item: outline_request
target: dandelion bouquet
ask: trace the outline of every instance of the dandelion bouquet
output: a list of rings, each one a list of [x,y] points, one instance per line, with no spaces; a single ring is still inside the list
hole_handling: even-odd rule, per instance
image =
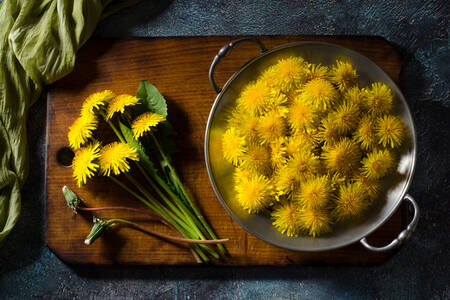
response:
[[[107,90],[90,95],[82,105],[80,115],[69,128],[68,137],[70,147],[76,151],[72,162],[73,176],[79,187],[96,176],[105,176],[145,205],[147,209],[139,209],[128,207],[86,207],[75,193],[67,187],[62,188],[68,204],[74,210],[96,211],[101,210],[125,210],[148,215],[160,221],[179,235],[177,236],[169,235],[147,229],[131,221],[117,218],[107,220],[94,218],[94,226],[84,242],[90,244],[108,230],[118,225],[127,225],[161,238],[190,245],[192,253],[199,262],[207,262],[212,257],[219,259],[219,252],[225,254],[225,249],[222,244],[226,239],[219,240],[196,206],[181,182],[173,164],[172,155],[177,149],[171,137],[175,134],[174,129],[167,120],[167,107],[165,99],[154,86],[146,81],[140,83],[137,96],[127,95],[116,95],[111,91]],[[115,133],[117,140],[104,145],[95,135],[96,129],[101,121],[106,122]],[[129,173],[133,167],[144,181],[139,180]]]
[[[401,146],[406,144],[407,129],[401,118],[393,114],[394,94],[388,86],[379,82],[363,87],[358,86],[358,73],[350,61],[343,59],[330,66],[309,63],[301,57],[288,57],[269,67],[253,82],[247,84],[236,99],[236,104],[229,112],[228,125],[222,137],[222,152],[225,159],[234,166],[233,180],[238,204],[250,214],[270,214],[274,225],[280,232],[289,236],[307,235],[315,237],[331,232],[335,223],[346,222],[362,217],[380,196],[382,179],[396,170],[397,158]]]

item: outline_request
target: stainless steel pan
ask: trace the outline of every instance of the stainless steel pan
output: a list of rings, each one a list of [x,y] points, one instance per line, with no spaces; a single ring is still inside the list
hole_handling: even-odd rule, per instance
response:
[[[233,41],[221,48],[211,64],[209,77],[213,87],[218,94],[210,112],[205,135],[205,157],[207,169],[212,186],[219,200],[230,215],[247,231],[257,237],[273,245],[296,251],[323,251],[339,248],[359,241],[366,248],[373,251],[385,251],[395,248],[407,240],[415,229],[419,216],[419,209],[413,198],[407,194],[414,172],[416,157],[416,136],[413,120],[405,98],[396,84],[381,68],[368,58],[360,53],[336,44],[320,42],[299,42],[283,45],[267,50],[261,42],[254,38],[246,38]],[[244,86],[249,82],[255,80],[262,71],[279,60],[293,55],[301,56],[310,62],[330,65],[334,63],[337,58],[346,57],[350,58],[360,75],[359,84],[365,86],[372,82],[381,82],[391,87],[397,99],[395,113],[400,115],[409,129],[411,144],[409,148],[401,153],[400,161],[397,171],[401,176],[393,176],[386,178],[383,183],[383,196],[376,206],[371,209],[366,218],[357,223],[336,225],[330,234],[314,238],[308,237],[288,237],[280,233],[273,227],[269,218],[262,215],[249,215],[236,203],[232,177],[233,167],[223,159],[221,147],[222,136],[226,127],[226,121],[231,107],[235,106],[235,101]],[[241,42],[254,42],[261,48],[261,53],[252,59],[238,70],[231,76],[222,89],[218,88],[213,77],[216,64]],[[412,205],[414,213],[411,223],[391,243],[383,247],[375,247],[368,244],[366,237],[387,221],[400,205],[402,201],[406,201]]]

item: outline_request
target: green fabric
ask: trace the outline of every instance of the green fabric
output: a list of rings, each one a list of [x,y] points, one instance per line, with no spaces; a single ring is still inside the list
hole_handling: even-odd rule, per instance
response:
[[[50,84],[71,72],[74,66],[76,52],[92,34],[97,24],[102,17],[138,1],[85,0],[5,0],[0,5],[0,163],[0,246],[15,224],[20,214],[21,200],[20,190],[27,176],[29,163],[27,149],[26,121],[29,108],[39,97],[44,85]]]

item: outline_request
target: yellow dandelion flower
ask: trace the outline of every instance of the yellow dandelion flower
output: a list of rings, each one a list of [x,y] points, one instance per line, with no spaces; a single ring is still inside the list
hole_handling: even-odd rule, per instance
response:
[[[381,185],[380,180],[367,178],[367,177],[360,173],[359,173],[354,177],[355,182],[360,184],[361,186],[365,191],[371,201],[375,200],[380,195],[381,189]]]
[[[343,221],[351,219],[361,215],[361,212],[368,206],[367,195],[364,189],[359,183],[353,183],[351,184],[343,185],[340,189],[338,195],[336,199],[335,206],[333,213],[334,217],[339,221]]]
[[[302,136],[291,136],[287,138],[286,139],[286,153],[288,156],[292,156],[296,153],[303,151],[312,152],[315,146],[315,144],[312,140],[307,138],[303,138]]]
[[[222,138],[222,146],[224,158],[230,162],[234,165],[237,165],[245,150],[245,138],[241,136],[237,130],[233,126],[232,128],[227,129]]]
[[[96,162],[96,160],[99,156],[99,146],[100,146],[98,142],[94,142],[84,147],[79,148],[76,153],[72,162],[73,176],[77,183],[78,187],[81,187],[81,185],[86,183],[87,179],[95,175],[96,171],[98,170],[99,166]]]
[[[300,57],[290,57],[286,59],[281,59],[274,67],[274,71],[277,75],[277,84],[281,89],[283,91],[287,91],[291,89],[296,87],[296,83],[297,84],[303,83],[306,77],[306,66],[303,59]]]
[[[272,192],[272,188],[269,181],[265,176],[259,175],[253,175],[249,180],[244,179],[236,186],[237,196],[237,200],[241,207],[248,211],[250,214],[259,212],[269,205],[273,202]]]
[[[131,106],[133,106],[139,103],[139,99],[136,97],[131,95],[123,94],[117,96],[109,102],[109,103],[106,109],[106,119],[108,120],[112,118],[114,114],[118,112],[122,113],[124,112],[126,107]]]
[[[278,168],[286,163],[287,159],[286,154],[286,148],[284,144],[284,139],[278,139],[271,143],[270,144],[271,162],[272,166],[274,169]]]
[[[308,68],[306,72],[306,77],[308,82],[309,81],[315,79],[327,79],[328,75],[328,68],[327,66],[323,66],[319,64],[309,64]]]
[[[248,84],[244,89],[240,96],[237,100],[238,107],[240,107],[243,112],[252,114],[259,115],[263,113],[266,109],[272,95],[272,92],[269,86],[265,85],[263,82],[259,81],[257,82]]]
[[[351,103],[355,105],[362,111],[365,107],[367,99],[366,98],[366,92],[360,90],[358,86],[353,86],[347,89],[346,89],[343,95],[343,100],[347,102]]]
[[[111,172],[115,175],[118,175],[123,172],[128,172],[130,168],[128,161],[129,160],[139,161],[139,157],[136,150],[127,144],[119,142],[113,142],[103,147],[100,151],[99,161],[100,169],[103,175],[110,176]]]
[[[98,110],[102,108],[106,105],[116,96],[112,91],[108,90],[104,90],[104,91],[92,94],[85,99],[82,105],[81,111],[81,115],[89,114],[93,114]]]
[[[309,179],[300,186],[300,190],[298,196],[298,200],[300,204],[304,207],[312,209],[326,208],[330,198],[331,192],[331,187],[329,182],[327,176],[316,176]]]
[[[393,94],[392,90],[386,85],[378,82],[372,84],[370,90],[366,91],[366,99],[367,97],[366,105],[367,111],[372,114],[377,116],[388,113],[392,110],[394,101]]]
[[[287,117],[288,122],[290,126],[294,132],[308,128],[312,127],[317,122],[318,116],[317,111],[314,106],[310,103],[305,101],[301,101],[298,96],[296,101],[289,107],[289,111]]]
[[[237,108],[236,108],[232,110],[231,111],[228,116],[227,121],[228,126],[231,127],[239,128],[242,120],[242,111]]]
[[[271,164],[270,149],[266,146],[261,145],[256,143],[250,143],[247,148],[242,158],[241,164],[246,168],[258,173],[263,174],[269,174],[271,170]]]
[[[376,129],[376,134],[378,138],[380,144],[381,144],[385,147],[389,146],[393,148],[400,146],[404,142],[406,135],[406,126],[400,117],[391,115],[387,115],[378,119]]]
[[[381,150],[375,150],[369,153],[362,161],[362,173],[367,177],[371,179],[377,179],[381,178],[390,173],[393,169],[395,165],[395,158],[392,152],[386,149]]]
[[[98,118],[93,114],[84,114],[76,119],[69,128],[68,136],[69,146],[75,150],[79,148],[89,140],[93,135],[93,131],[97,130]]]
[[[336,144],[324,147],[323,158],[326,166],[329,170],[345,175],[351,173],[358,168],[360,162],[361,154],[359,145],[355,142],[347,138],[343,138],[338,142]]]
[[[274,111],[271,111],[266,114],[260,118],[257,126],[257,130],[259,137],[264,144],[278,139],[285,135],[286,130],[285,121],[281,114]]]
[[[288,99],[288,97],[284,94],[273,90],[271,93],[270,97],[266,105],[266,111],[272,110],[277,111],[281,111],[287,107],[283,106],[287,103]]]
[[[278,82],[277,77],[278,77],[276,72],[275,65],[273,65],[266,69],[259,78],[258,82],[259,81],[264,85],[270,87],[273,91],[280,92],[281,92],[281,90],[277,85]]]
[[[285,164],[278,169],[276,175],[273,177],[275,178],[274,182],[274,186],[276,190],[278,196],[287,196],[289,197],[292,193],[296,191],[299,185],[299,181],[298,183],[296,173],[294,169],[288,168]]]
[[[356,81],[358,77],[357,73],[352,64],[349,62],[337,60],[335,65],[331,68],[330,73],[330,78],[331,82],[337,86],[340,91],[343,91],[352,86],[356,85]]]
[[[315,146],[316,146],[320,143],[320,139],[319,132],[317,129],[313,128],[308,128],[308,129],[301,131],[295,132],[295,134],[293,136],[297,138],[303,139],[311,143]]]
[[[299,215],[300,229],[306,234],[315,237],[327,233],[331,231],[331,219],[327,210],[323,209],[312,209],[304,208],[300,210]]]
[[[140,115],[132,122],[131,126],[134,137],[138,139],[145,134],[143,133],[149,132],[154,128],[160,123],[164,121],[165,121],[165,117],[159,114],[151,112],[147,112]]]
[[[295,174],[297,181],[302,181],[307,179],[315,174],[319,171],[320,167],[320,162],[319,158],[310,152],[302,151],[301,152],[295,153],[288,161],[287,165]]]
[[[285,234],[288,236],[298,236],[300,233],[299,210],[295,204],[288,202],[279,206],[272,212],[271,217],[273,221],[272,223],[275,228],[283,234]]]
[[[333,192],[338,190],[340,186],[346,183],[347,181],[347,177],[339,173],[333,172],[335,173],[329,173],[327,174],[328,180],[330,183],[331,190],[333,191]]]
[[[358,106],[350,102],[344,102],[340,104],[334,112],[330,114],[330,118],[335,124],[338,129],[342,134],[346,134],[350,132],[357,127],[359,119],[359,111]]]
[[[240,132],[247,140],[252,141],[256,140],[257,138],[258,132],[257,134],[257,129],[259,118],[255,116],[251,115],[242,118],[242,119],[238,126]]]
[[[340,140],[341,136],[340,131],[336,123],[337,122],[334,122],[332,118],[328,117],[327,117],[323,119],[322,119],[318,134],[319,136],[319,140],[325,144],[326,145],[332,145],[336,143]]]
[[[361,119],[357,128],[354,134],[354,139],[361,144],[361,147],[366,150],[373,149],[376,145],[378,140],[376,134],[376,125],[375,120],[371,115],[366,115]]]
[[[306,101],[310,102],[317,108],[322,111],[326,111],[329,108],[337,101],[338,93],[330,82],[324,79],[317,78],[308,82],[303,86],[302,91],[301,97]]]
[[[240,184],[243,180],[250,180],[251,177],[255,175],[256,174],[249,169],[241,166],[239,166],[234,169],[233,180],[234,178],[235,187]]]

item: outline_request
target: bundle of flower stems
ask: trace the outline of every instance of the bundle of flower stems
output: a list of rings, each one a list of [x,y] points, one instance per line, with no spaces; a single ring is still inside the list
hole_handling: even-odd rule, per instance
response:
[[[211,257],[220,259],[219,253],[226,254],[223,244],[227,239],[219,240],[211,227],[207,222],[184,187],[173,165],[171,154],[177,150],[171,138],[176,132],[167,120],[167,107],[165,99],[154,86],[147,81],[142,81],[139,87],[137,96],[127,95],[115,95],[112,91],[107,90],[90,95],[83,103],[80,115],[69,128],[68,138],[70,147],[75,150],[75,156],[72,162],[73,176],[80,187],[96,175],[105,176],[148,207],[151,211],[124,207],[109,207],[91,208],[81,207],[78,196],[66,187],[62,189],[71,208],[92,211],[110,209],[125,210],[148,214],[156,218],[183,237],[176,237],[152,231],[128,220],[120,219],[105,220],[94,218],[94,225],[85,242],[89,244],[115,225],[123,224],[168,240],[189,243],[192,251],[198,262],[207,262]],[[94,137],[100,120],[104,120],[112,129],[119,140],[105,145]],[[137,180],[130,172],[132,166],[141,174],[145,184]]]

